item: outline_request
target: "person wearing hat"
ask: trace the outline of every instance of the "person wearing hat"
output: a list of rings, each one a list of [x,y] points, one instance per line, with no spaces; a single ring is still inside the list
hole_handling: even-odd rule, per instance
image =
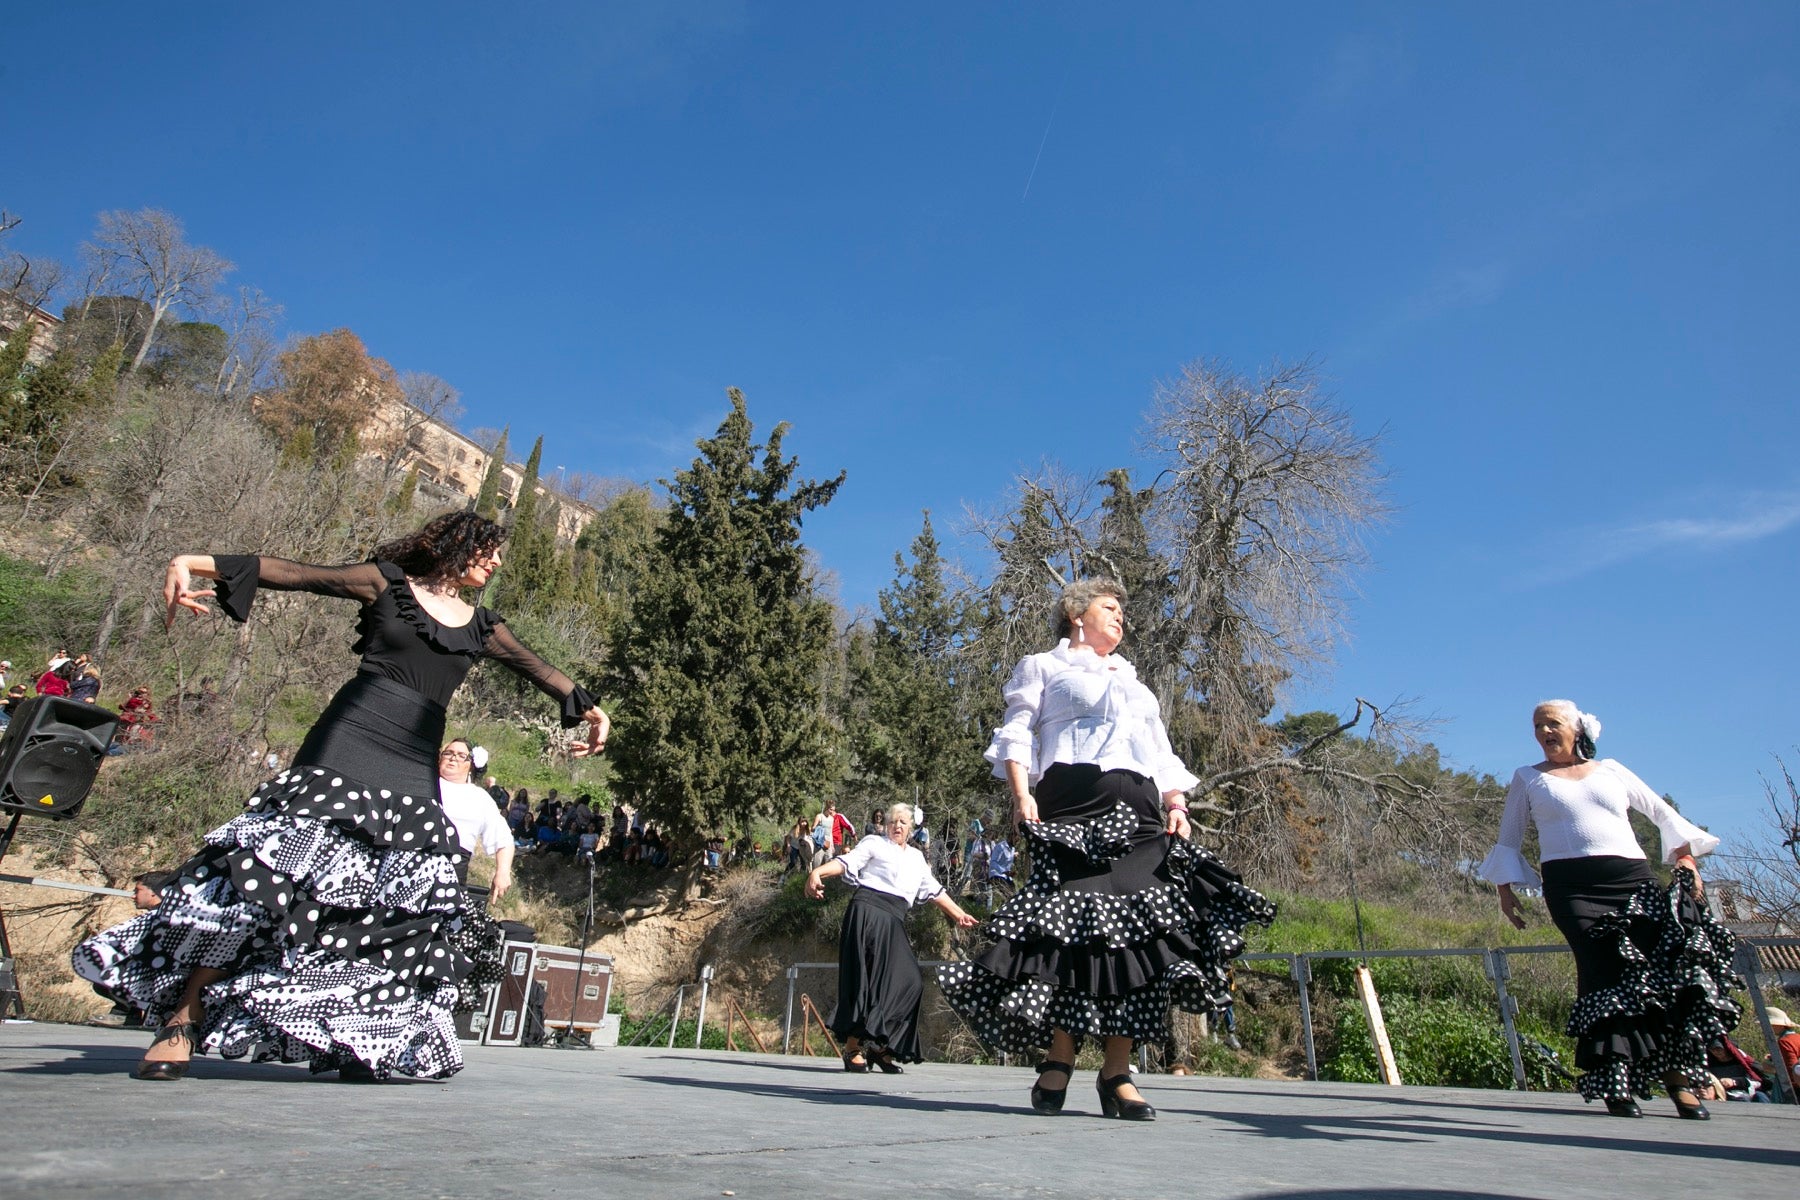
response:
[[[1783,1009],[1770,1006],[1767,1010],[1769,1024],[1777,1033],[1776,1049],[1782,1061],[1782,1067],[1790,1084],[1800,1088],[1800,1033]]]

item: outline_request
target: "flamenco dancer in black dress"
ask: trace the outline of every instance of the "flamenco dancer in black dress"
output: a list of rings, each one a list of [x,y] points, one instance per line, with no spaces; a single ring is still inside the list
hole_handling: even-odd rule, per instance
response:
[[[359,601],[358,673],[340,689],[309,732],[291,766],[258,788],[241,815],[207,835],[204,847],[162,888],[162,905],[80,944],[72,954],[75,971],[105,994],[145,1010],[161,1027],[135,1074],[145,1080],[179,1080],[195,1050],[311,1063],[314,1072],[338,1069],[346,1079],[445,1078],[463,1066],[452,1017],[460,989],[497,967],[498,933],[458,884],[459,843],[439,803],[435,759],[444,731],[446,704],[478,658],[495,658],[561,702],[564,727],[586,722],[589,734],[576,753],[601,752],[611,724],[591,695],[520,644],[497,614],[462,601],[459,589],[483,586],[500,564],[504,529],[472,513],[453,513],[378,548],[370,562],[320,567],[271,557],[180,555],[168,567],[164,590],[171,625],[180,607],[206,614],[209,596],[234,620],[245,621],[258,588],[305,591]],[[213,590],[196,589],[195,576],[218,581]]]
[[[1566,699],[1544,701],[1533,710],[1533,733],[1545,756],[1540,763],[1517,769],[1509,785],[1497,843],[1478,871],[1497,886],[1500,912],[1519,929],[1526,923],[1514,888],[1536,889],[1541,881],[1521,852],[1528,825],[1537,826],[1545,906],[1574,953],[1578,994],[1566,1027],[1576,1044],[1577,1090],[1588,1101],[1603,1100],[1610,1116],[1641,1118],[1637,1098],[1648,1099],[1655,1084],[1664,1086],[1682,1119],[1705,1120],[1711,1116],[1692,1088],[1707,1077],[1707,1047],[1733,1030],[1742,1008],[1729,992],[1743,983],[1732,971],[1735,939],[1707,910],[1697,859],[1716,849],[1721,840],[1685,818],[1619,761],[1595,757],[1601,722]],[[1675,879],[1665,887],[1657,885],[1628,818],[1634,809],[1655,823]]]
[[[1152,1121],[1156,1113],[1129,1080],[1129,1056],[1136,1042],[1164,1038],[1171,1002],[1204,1014],[1232,1003],[1226,964],[1245,949],[1240,930],[1249,922],[1271,922],[1275,908],[1206,850],[1191,843],[1184,792],[1199,782],[1173,753],[1155,696],[1114,651],[1124,634],[1123,588],[1111,580],[1090,580],[1070,586],[1059,600],[1059,646],[1021,660],[1006,688],[1007,714],[986,755],[1014,792],[1014,814],[1028,840],[1033,870],[1022,891],[987,922],[996,944],[973,961],[938,969],[945,997],[987,1045],[1023,1054],[1048,1046],[1030,1102],[1038,1113],[1060,1113],[1082,1037],[1100,1039],[1104,1058],[1097,1089],[1105,1116]]]

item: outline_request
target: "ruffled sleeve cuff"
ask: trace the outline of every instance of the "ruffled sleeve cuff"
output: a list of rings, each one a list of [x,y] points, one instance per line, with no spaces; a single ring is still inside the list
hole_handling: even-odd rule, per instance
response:
[[[598,705],[598,700],[586,689],[577,684],[569,694],[562,699],[561,716],[563,728],[570,728],[584,722],[583,714]]]
[[[1005,762],[1018,762],[1029,770],[1033,767],[1032,743],[1029,739],[1021,740],[1003,727],[995,731],[988,747],[984,752],[984,758],[993,768],[992,774],[997,778],[1006,778]]]
[[[1490,883],[1497,885],[1504,884],[1532,889],[1541,888],[1541,880],[1518,849],[1496,845],[1477,869],[1478,876]]]
[[[1671,811],[1658,824],[1665,863],[1673,863],[1676,852],[1686,846],[1689,852],[1696,858],[1710,853],[1721,844],[1721,840]]]
[[[1153,776],[1160,795],[1173,791],[1187,792],[1200,783],[1199,778],[1191,773],[1180,760],[1172,756],[1157,765]]]
[[[246,622],[258,589],[260,574],[259,557],[252,555],[213,555],[214,567],[218,576],[214,588],[219,606],[231,619],[239,623]]]

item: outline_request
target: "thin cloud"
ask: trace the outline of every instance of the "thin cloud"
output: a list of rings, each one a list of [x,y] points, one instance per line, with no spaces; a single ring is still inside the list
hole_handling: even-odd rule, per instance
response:
[[[1749,493],[1730,505],[1731,515],[1681,516],[1595,528],[1580,537],[1588,552],[1568,564],[1526,576],[1520,583],[1528,587],[1565,581],[1656,553],[1708,553],[1765,540],[1800,526],[1800,490]]]

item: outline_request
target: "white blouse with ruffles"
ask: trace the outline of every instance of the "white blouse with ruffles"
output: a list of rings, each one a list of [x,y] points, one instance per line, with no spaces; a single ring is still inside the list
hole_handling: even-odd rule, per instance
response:
[[[897,845],[885,834],[870,834],[863,837],[854,848],[836,860],[843,865],[844,877],[851,885],[900,897],[910,906],[932,900],[945,890],[936,879],[922,853],[914,847]]]
[[[994,767],[993,775],[1004,778],[1006,761],[1024,763],[1034,786],[1051,764],[1095,764],[1104,770],[1125,769],[1153,778],[1160,794],[1190,789],[1200,782],[1173,752],[1155,694],[1138,679],[1132,665],[1115,653],[1103,657],[1086,648],[1074,649],[1065,638],[1055,649],[1022,658],[1003,692],[1007,707],[1003,724],[996,730],[984,756]]]
[[[1721,841],[1690,822],[1615,759],[1601,759],[1587,776],[1577,781],[1547,774],[1532,766],[1516,770],[1508,789],[1497,843],[1477,871],[1489,883],[1539,888],[1541,880],[1520,852],[1528,820],[1537,827],[1542,861],[1598,856],[1644,859],[1645,855],[1632,832],[1627,814],[1633,808],[1647,817],[1659,828],[1663,861],[1670,862],[1683,846],[1696,857],[1712,852]]]

